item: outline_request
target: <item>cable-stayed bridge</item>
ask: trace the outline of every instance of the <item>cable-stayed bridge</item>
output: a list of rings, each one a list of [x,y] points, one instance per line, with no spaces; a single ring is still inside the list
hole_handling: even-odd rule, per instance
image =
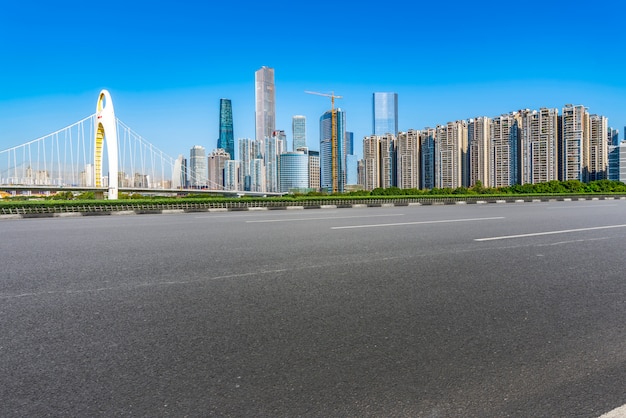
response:
[[[17,146],[0,151],[0,190],[10,191],[53,192],[61,190],[80,191],[95,191],[97,196],[105,196],[109,199],[117,199],[118,192],[139,193],[199,193],[237,195],[277,195],[277,193],[254,192],[235,190],[225,190],[223,186],[209,181],[206,175],[206,160],[204,173],[196,173],[185,162],[182,156],[174,158],[161,151],[115,116],[109,92],[104,89],[99,96],[96,113],[57,131]]]

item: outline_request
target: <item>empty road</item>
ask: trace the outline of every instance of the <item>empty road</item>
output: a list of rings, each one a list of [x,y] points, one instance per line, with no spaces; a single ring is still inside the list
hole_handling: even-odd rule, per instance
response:
[[[10,220],[0,220],[0,416],[141,416],[484,417],[597,417],[626,403],[626,200],[533,203],[205,213]]]

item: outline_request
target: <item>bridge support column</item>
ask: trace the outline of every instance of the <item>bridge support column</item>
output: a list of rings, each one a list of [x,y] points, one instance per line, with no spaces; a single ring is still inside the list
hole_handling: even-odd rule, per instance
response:
[[[118,165],[117,132],[117,122],[115,117],[113,105],[110,94],[107,90],[102,90],[99,96],[97,104],[95,127],[94,167],[95,187],[102,187],[103,173],[102,169],[103,161],[103,148],[106,142],[108,164],[108,199],[115,200],[118,198]]]

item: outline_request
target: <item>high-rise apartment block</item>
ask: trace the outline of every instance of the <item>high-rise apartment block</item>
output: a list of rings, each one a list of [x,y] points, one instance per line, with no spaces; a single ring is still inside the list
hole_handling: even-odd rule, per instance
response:
[[[589,116],[589,139],[588,146],[585,147],[584,157],[584,166],[585,182],[594,181],[607,179],[608,157],[608,118],[594,114]]]
[[[419,157],[420,141],[420,132],[416,130],[410,130],[407,132],[399,132],[396,141],[397,166],[396,185],[402,189],[418,189],[420,186],[420,161]]]
[[[372,134],[380,136],[388,134],[396,135],[398,132],[398,93],[381,92],[377,92],[373,94],[373,125]]]
[[[521,173],[520,184],[534,184],[558,180],[558,109],[542,108],[538,111],[525,110],[521,112],[521,163],[520,167]]]
[[[275,106],[275,92],[274,69],[264,66],[255,72],[255,119],[256,141],[263,141],[267,138],[270,138],[275,130],[276,113]]]
[[[219,149],[224,149],[229,154],[230,158],[235,159],[235,150],[233,126],[232,104],[230,99],[220,99],[219,135],[217,147]]]
[[[449,122],[445,125],[439,125],[436,130],[435,147],[435,187],[440,188],[449,188],[454,189],[460,187],[467,186],[468,180],[467,154],[468,150],[468,133],[466,121],[457,121],[455,122]]]
[[[490,139],[491,119],[487,117],[478,117],[469,121],[468,126],[469,169],[469,186],[475,186],[479,182],[484,186],[489,186],[491,183],[490,168]]]
[[[264,141],[264,150],[263,159],[265,167],[266,191],[269,192],[280,192],[280,155],[286,151],[286,137],[283,131],[274,131],[272,136]]]
[[[572,180],[577,180],[584,181],[584,174],[583,170],[584,160],[584,149],[585,145],[588,141],[589,129],[589,115],[587,109],[581,105],[576,106],[569,104],[562,109],[562,114],[560,119],[559,164],[560,175],[559,180],[563,181]]]
[[[521,124],[521,118],[518,112],[499,116],[492,119],[490,134],[490,160],[492,164],[491,171],[491,187],[507,187],[518,183],[519,175],[519,143]]]
[[[306,141],[306,116],[297,115],[292,117],[292,128],[293,142],[293,146],[292,150],[295,151],[300,148],[304,148],[307,146]]]
[[[435,143],[437,132],[438,131],[434,128],[427,127],[420,131],[420,163],[421,167],[420,188],[423,189],[433,189],[435,186]]]
[[[345,184],[345,144],[346,122],[345,112],[338,108],[325,112],[320,119],[320,166],[321,171],[320,176],[321,188],[330,192],[343,192]]]

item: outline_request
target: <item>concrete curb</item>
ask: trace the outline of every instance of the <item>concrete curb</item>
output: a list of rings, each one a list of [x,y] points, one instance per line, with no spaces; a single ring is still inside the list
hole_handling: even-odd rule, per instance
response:
[[[491,202],[484,200],[478,200],[474,202],[459,201],[448,203],[442,201],[398,203],[370,203],[338,205],[287,206],[249,207],[217,208],[162,209],[124,210],[119,211],[83,212],[43,213],[11,214],[4,214],[0,215],[0,220],[32,219],[49,218],[72,218],[84,216],[117,216],[132,215],[155,214],[176,214],[202,212],[219,213],[238,211],[250,211],[289,210],[326,209],[379,207],[385,208],[394,207],[407,207],[454,204],[459,205],[476,204],[485,205]],[[559,199],[549,198],[547,199],[534,199],[527,201],[520,199],[510,201],[499,199],[491,203],[497,204],[505,204],[509,203],[513,204],[526,203],[557,202]],[[598,201],[602,199],[595,198],[583,199],[562,198],[562,202],[568,202],[585,200]],[[617,198],[610,197],[603,200],[626,200],[626,196]]]

